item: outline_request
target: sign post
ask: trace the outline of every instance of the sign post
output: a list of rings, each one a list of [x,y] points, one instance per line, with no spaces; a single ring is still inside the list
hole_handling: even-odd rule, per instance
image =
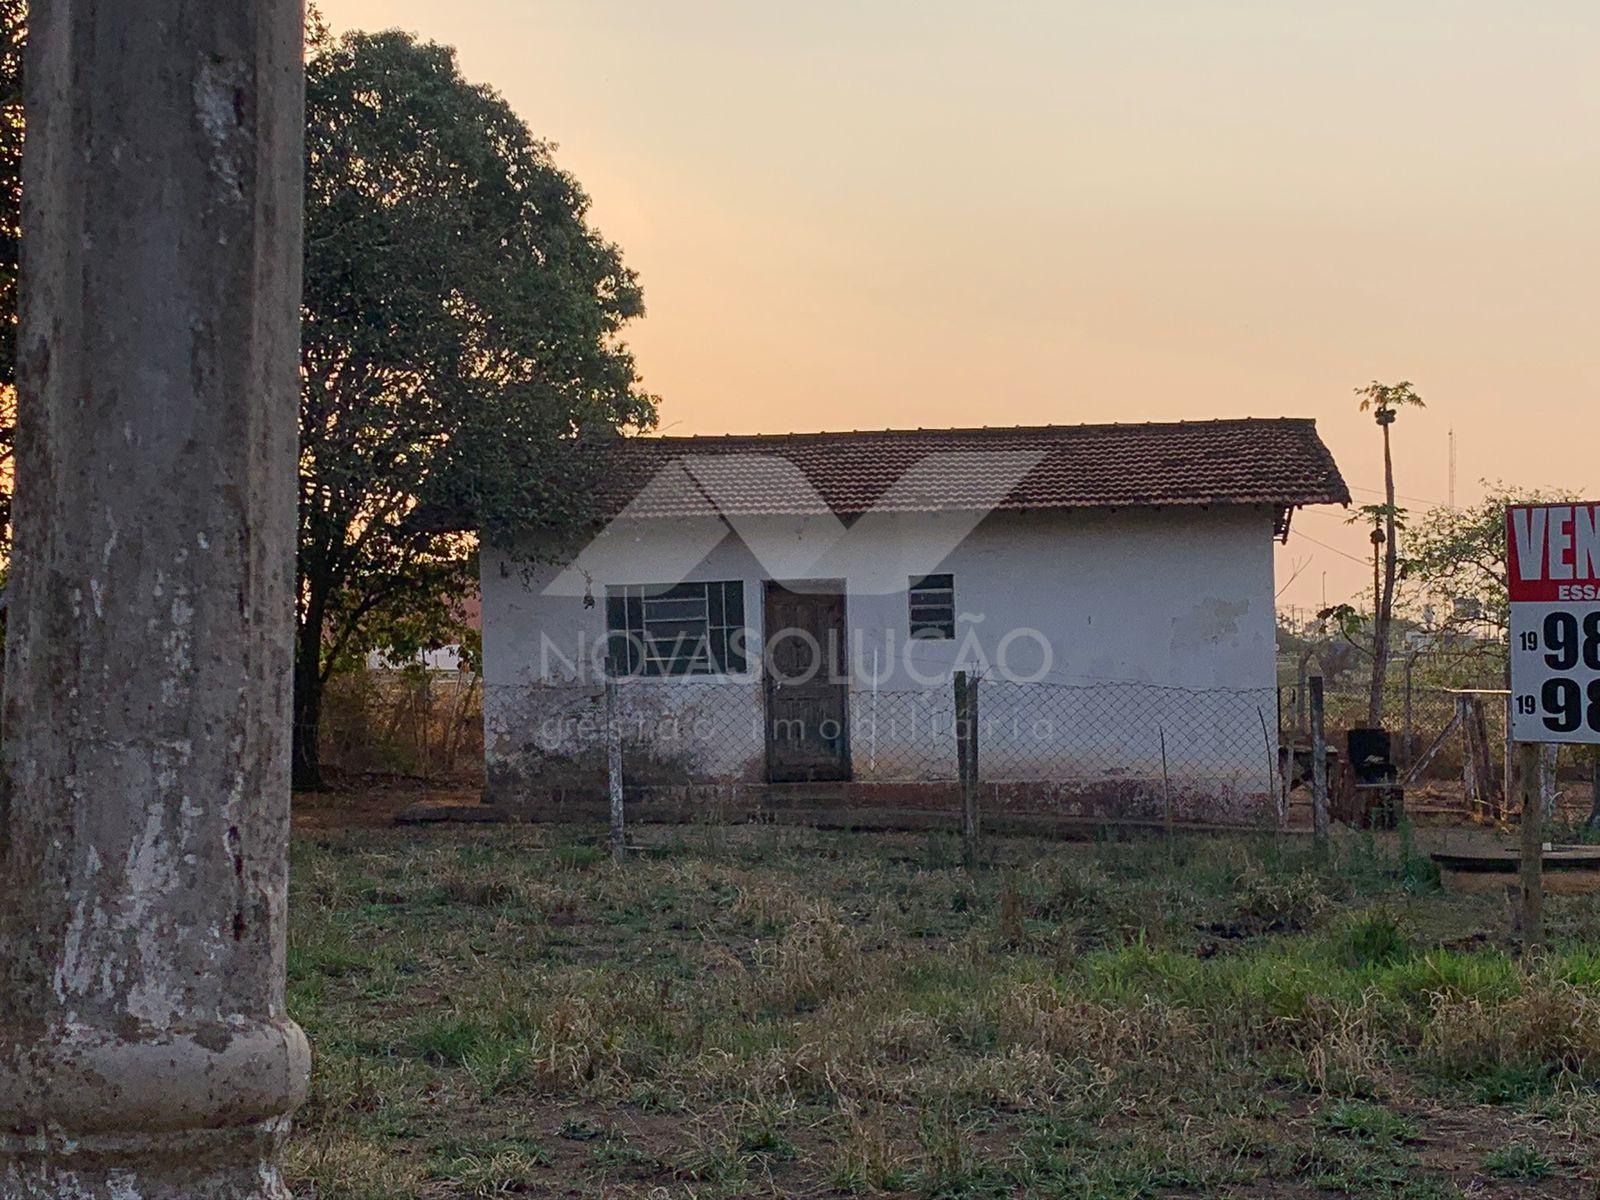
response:
[[[1507,511],[1507,560],[1510,609],[1511,741],[1520,748],[1523,806],[1521,856],[1523,943],[1531,953],[1542,945],[1542,803],[1538,746],[1549,744],[1600,744],[1600,501],[1565,504],[1514,505]]]

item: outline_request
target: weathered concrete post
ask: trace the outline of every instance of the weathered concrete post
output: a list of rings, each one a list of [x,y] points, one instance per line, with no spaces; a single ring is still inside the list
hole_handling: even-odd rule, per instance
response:
[[[603,701],[607,755],[607,777],[610,812],[610,833],[612,854],[615,861],[622,862],[626,856],[626,841],[622,742],[618,690],[619,663],[608,655],[603,686]]]
[[[307,1080],[308,1046],[284,1011],[288,697],[293,566],[303,84],[300,5],[294,0],[185,3],[180,0],[36,0],[30,5],[16,528],[4,719],[8,785],[0,809],[0,1194],[9,1200],[45,1197],[212,1200],[285,1196],[274,1158]]]

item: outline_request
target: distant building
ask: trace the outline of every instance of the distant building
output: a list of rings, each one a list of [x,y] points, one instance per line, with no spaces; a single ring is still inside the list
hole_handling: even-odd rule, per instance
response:
[[[527,801],[593,785],[601,762],[594,723],[608,658],[627,720],[631,783],[742,785],[837,782],[847,803],[914,803],[915,786],[954,778],[951,679],[957,669],[981,675],[982,778],[1034,783],[1033,802],[1107,811],[1133,794],[1120,783],[1161,777],[1159,750],[1206,752],[1178,784],[1237,812],[1271,798],[1276,724],[1273,544],[1300,505],[1349,502],[1349,494],[1312,420],[1272,419],[1155,424],[622,439],[613,447],[602,528],[582,547],[557,548],[535,534],[481,547],[487,768],[491,798]]]
[[[373,671],[397,671],[420,665],[429,671],[448,674],[457,673],[464,669],[468,661],[463,655],[463,647],[459,642],[424,649],[409,657],[398,656],[392,651],[375,650],[368,652],[366,660],[367,669]],[[478,595],[467,595],[454,602],[462,622],[470,629],[482,632],[481,602]]]

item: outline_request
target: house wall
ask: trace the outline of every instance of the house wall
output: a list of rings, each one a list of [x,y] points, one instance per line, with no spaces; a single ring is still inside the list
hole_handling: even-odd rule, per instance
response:
[[[986,780],[1114,781],[1159,777],[1160,745],[1165,741],[1171,779],[1235,803],[1272,792],[1270,732],[1276,725],[1269,698],[1275,683],[1271,510],[1233,507],[1216,509],[992,513],[975,526],[963,515],[872,514],[845,531],[831,516],[740,521],[737,533],[714,519],[614,524],[575,559],[551,563],[537,544],[482,551],[486,739],[491,791],[503,799],[530,789],[595,780],[601,696],[596,660],[604,651],[606,584],[743,579],[752,668],[745,676],[630,680],[620,689],[630,781],[670,783],[699,779],[760,782],[764,767],[760,656],[764,580],[843,579],[846,583],[853,771],[857,781],[949,780],[956,774],[949,673],[961,666],[982,673],[983,774]],[[906,581],[934,570],[953,574],[958,618],[954,641],[908,641]]]

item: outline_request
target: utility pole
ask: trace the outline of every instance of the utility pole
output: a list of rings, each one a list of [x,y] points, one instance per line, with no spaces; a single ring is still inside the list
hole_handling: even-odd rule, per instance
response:
[[[111,1197],[145,1200],[285,1200],[276,1157],[307,1083],[309,1048],[284,1008],[289,699],[295,531],[303,113],[302,8],[289,0],[199,4],[170,0],[32,0],[27,65],[15,552],[5,669],[7,786],[0,804],[0,1194],[10,1200]]]

